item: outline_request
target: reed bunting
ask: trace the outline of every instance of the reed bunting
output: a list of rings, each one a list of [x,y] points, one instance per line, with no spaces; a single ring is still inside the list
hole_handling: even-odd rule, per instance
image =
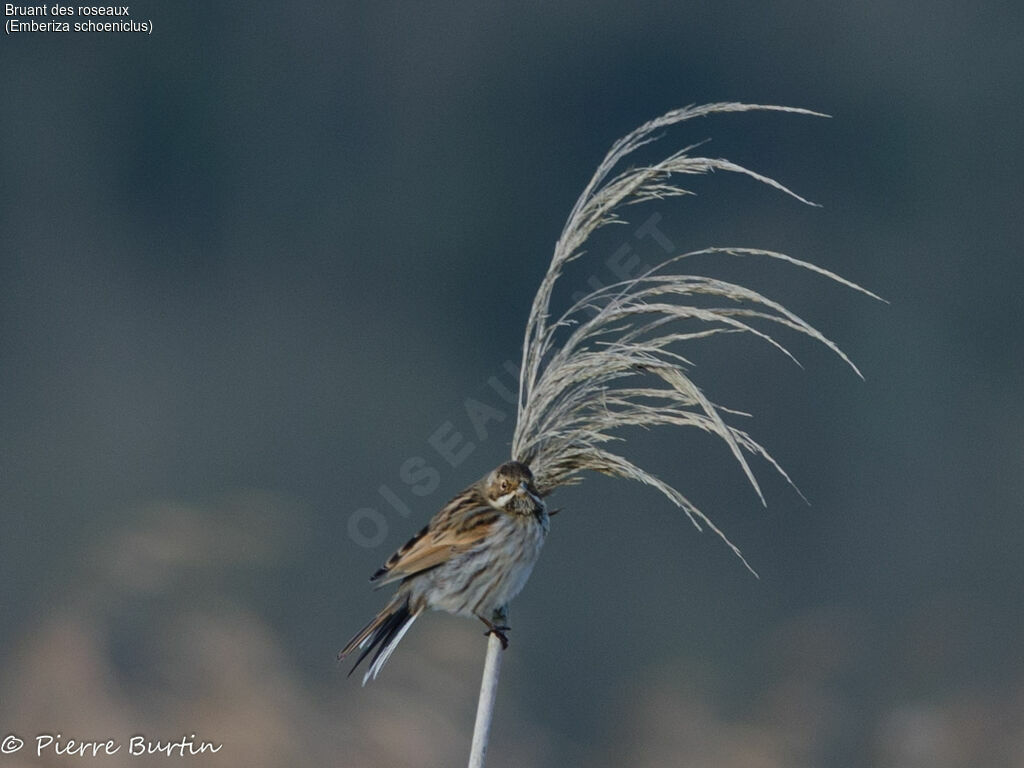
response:
[[[495,634],[506,648],[508,627],[491,619],[504,615],[507,603],[521,591],[531,572],[549,528],[549,514],[527,465],[513,461],[503,464],[451,499],[428,524],[390,557],[370,580],[381,586],[396,581],[402,582],[391,601],[338,654],[339,662],[356,649],[363,649],[350,673],[373,651],[370,667],[364,675],[363,684],[377,675],[415,619],[427,608],[480,619],[488,628],[486,634]]]
[[[802,268],[879,300],[875,294],[827,270],[777,252],[753,248],[709,248],[672,255],[650,269],[638,270],[609,285],[599,284],[563,311],[552,310],[552,298],[564,267],[585,255],[589,237],[606,225],[626,222],[628,206],[691,194],[674,179],[718,171],[743,174],[803,201],[809,202],[772,179],[724,159],[690,155],[697,145],[669,154],[658,162],[637,164],[627,159],[634,151],[652,144],[667,128],[704,115],[762,110],[815,115],[807,110],[773,106],[720,103],[673,110],[642,125],[614,143],[571,210],[531,306],[526,324],[511,456],[518,460],[504,464],[454,498],[371,578],[380,583],[401,582],[393,599],[338,655],[343,658],[357,648],[363,649],[355,665],[374,652],[364,683],[378,673],[412,623],[427,607],[478,618],[506,644],[503,607],[521,590],[534,565],[548,529],[550,514],[542,501],[557,488],[578,483],[587,471],[627,479],[659,491],[700,529],[709,528],[747,565],[740,551],[710,519],[677,489],[611,448],[624,445],[625,431],[637,427],[695,427],[724,441],[760,500],[765,501],[746,455],[762,458],[788,481],[785,471],[751,435],[726,422],[732,412],[718,405],[692,377],[691,366],[681,353],[689,342],[722,334],[747,333],[793,357],[773,335],[772,328],[787,329],[823,344],[859,374],[851,360],[821,332],[772,299],[742,285],[700,274],[680,274],[677,268],[690,256],[759,257]],[[657,218],[653,216],[633,232],[637,239]]]

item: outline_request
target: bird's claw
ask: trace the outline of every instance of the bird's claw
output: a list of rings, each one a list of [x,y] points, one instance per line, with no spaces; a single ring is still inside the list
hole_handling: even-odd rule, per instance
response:
[[[496,636],[501,642],[503,651],[508,648],[509,642],[506,632],[510,631],[511,627],[501,624],[497,624],[482,617],[479,617],[484,624],[489,628],[484,634],[485,637],[492,635]]]
[[[485,638],[493,634],[501,641],[502,646],[502,650],[507,650],[509,643],[508,636],[504,633],[510,630],[510,627],[506,626],[493,626],[484,633]]]

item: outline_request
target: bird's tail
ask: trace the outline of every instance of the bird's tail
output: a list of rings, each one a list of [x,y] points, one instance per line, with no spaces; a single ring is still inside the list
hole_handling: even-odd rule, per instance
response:
[[[349,673],[351,675],[367,655],[375,651],[370,666],[363,677],[362,685],[371,679],[375,679],[401,639],[421,612],[422,608],[415,610],[411,609],[408,595],[400,590],[384,609],[347,644],[338,654],[339,662],[359,647],[362,651]]]

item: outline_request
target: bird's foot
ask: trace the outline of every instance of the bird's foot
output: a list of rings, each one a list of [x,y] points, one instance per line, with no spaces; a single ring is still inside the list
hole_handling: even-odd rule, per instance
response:
[[[506,633],[511,629],[508,625],[497,624],[483,617],[479,617],[482,622],[489,628],[484,634],[485,638],[493,634],[501,641],[502,646],[502,650],[507,650],[509,643]]]

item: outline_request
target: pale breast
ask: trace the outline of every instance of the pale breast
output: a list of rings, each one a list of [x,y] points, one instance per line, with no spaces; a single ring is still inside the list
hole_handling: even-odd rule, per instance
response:
[[[540,552],[548,527],[548,519],[546,513],[541,516],[502,515],[489,536],[475,547],[427,573],[410,585],[414,594],[421,595],[429,607],[461,615],[475,615],[489,618],[495,609],[506,604],[520,592],[527,581]]]

